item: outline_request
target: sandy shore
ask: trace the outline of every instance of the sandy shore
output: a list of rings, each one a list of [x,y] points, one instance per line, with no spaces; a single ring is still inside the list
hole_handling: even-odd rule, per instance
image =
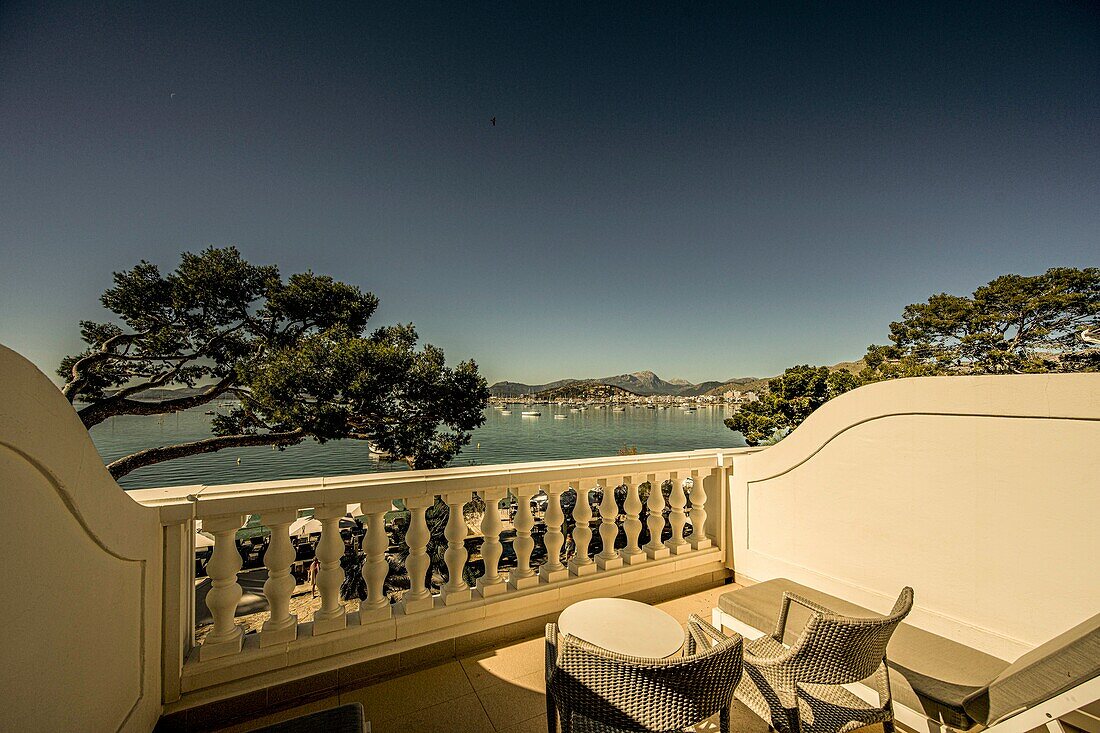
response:
[[[299,624],[311,621],[316,610],[320,610],[321,600],[319,594],[315,597],[311,595],[311,587],[309,583],[304,583],[296,586],[293,592],[290,604],[290,613],[297,615]],[[269,616],[267,609],[263,611],[237,617],[235,622],[244,627],[245,633],[251,633],[258,632]],[[197,644],[201,644],[205,637],[212,629],[213,625],[208,623],[197,626],[195,636]],[[350,612],[357,612],[359,607],[359,599],[354,599],[345,603],[346,609]]]

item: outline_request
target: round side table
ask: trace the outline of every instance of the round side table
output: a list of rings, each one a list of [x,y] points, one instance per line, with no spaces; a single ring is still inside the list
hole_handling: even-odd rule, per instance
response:
[[[661,610],[640,602],[616,598],[595,598],[574,603],[561,612],[558,622],[559,631],[584,640],[599,647],[624,655],[646,658],[666,658],[676,653],[684,646],[685,630],[675,618]]]

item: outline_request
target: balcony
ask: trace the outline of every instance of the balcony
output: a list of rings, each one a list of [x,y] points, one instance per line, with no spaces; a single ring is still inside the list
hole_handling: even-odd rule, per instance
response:
[[[166,605],[172,623],[171,638],[181,635],[186,643],[161,650],[178,671],[177,682],[166,688],[167,710],[183,709],[224,695],[227,680],[259,687],[285,683],[321,668],[325,673],[354,666],[369,673],[400,660],[492,637],[517,626],[534,631],[572,602],[594,596],[669,593],[688,586],[705,587],[729,578],[721,522],[726,515],[722,487],[735,454],[754,452],[742,449],[532,463],[219,486],[192,486],[129,492],[141,505],[156,510],[179,580],[166,579]],[[262,553],[266,576],[262,591],[270,610],[252,617],[255,633],[245,634],[237,618],[243,590],[238,580],[242,567],[241,529],[251,515],[271,534]],[[316,545],[318,604],[298,596],[296,606],[309,616],[290,613],[301,565],[288,528],[302,515],[313,515],[321,527]],[[215,542],[205,569],[211,586],[204,599],[213,623],[200,627],[201,643],[193,636],[196,624],[194,543],[197,523]],[[436,590],[424,583],[429,569],[427,512],[446,505],[446,581]],[[362,546],[366,598],[347,606],[340,597],[345,549]],[[392,560],[400,555],[395,524],[406,526],[408,589],[386,591]],[[354,539],[348,529],[352,513],[359,514],[363,537]],[[473,525],[464,515],[477,499],[485,509]],[[510,556],[509,569],[501,571],[501,557]]]
[[[1100,415],[1096,374],[903,380],[861,388],[826,405],[790,437],[770,449],[729,449],[240,484],[122,491],[108,475],[79,420],[48,379],[19,356],[0,346],[0,470],[9,517],[19,517],[18,531],[5,534],[4,549],[20,590],[0,665],[0,729],[128,730],[244,728],[349,698],[364,701],[376,730],[540,730],[541,629],[571,602],[596,596],[624,596],[663,606],[683,623],[691,611],[707,617],[728,580],[746,584],[784,576],[871,608],[880,608],[905,583],[916,588],[918,602],[908,622],[1001,659],[1012,660],[1100,609],[1100,579],[1096,576]],[[345,605],[340,598],[343,519],[351,512],[362,528],[364,601]],[[304,513],[320,523],[316,604],[300,596],[300,558],[289,528]],[[257,554],[267,575],[261,586],[249,582],[237,531],[246,524],[267,536]],[[429,584],[429,519],[440,517],[446,505],[444,568]],[[213,540],[205,601],[196,603],[196,531],[199,525]],[[407,570],[406,588],[394,583],[391,561]],[[395,550],[399,523],[409,551]],[[923,733],[919,716],[898,722]],[[739,730],[762,725],[745,716]],[[484,512],[462,511],[480,502]]]
[[[374,733],[393,731],[488,733],[495,731],[544,733],[546,729],[544,637],[540,621],[522,625],[530,631],[517,641],[497,642],[478,648],[466,648],[474,639],[461,640],[456,655],[438,663],[419,667],[414,671],[387,675],[374,681],[353,682],[340,686],[338,679],[331,687],[318,689],[304,696],[298,705],[284,700],[274,703],[256,697],[249,703],[233,705],[237,721],[225,726],[225,731],[247,731],[298,715],[348,702],[362,702]],[[731,586],[719,584],[708,589],[654,604],[678,619],[686,619],[691,612],[708,616],[719,594]],[[766,725],[746,709],[736,704],[735,729],[749,733],[765,733]],[[718,730],[714,720],[696,727],[698,731]],[[195,715],[190,722],[193,728],[201,727],[203,720]],[[634,593],[634,597],[643,600],[659,597]],[[421,694],[431,689],[429,697]]]

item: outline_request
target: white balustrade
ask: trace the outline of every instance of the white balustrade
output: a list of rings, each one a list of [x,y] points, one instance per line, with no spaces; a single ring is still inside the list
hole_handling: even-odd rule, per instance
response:
[[[259,639],[260,646],[264,647],[291,642],[297,639],[297,616],[290,613],[290,602],[296,583],[291,573],[291,566],[295,558],[295,551],[290,541],[289,526],[296,518],[297,512],[293,509],[264,513],[262,520],[270,530],[269,543],[263,559],[268,572],[268,577],[264,584],[264,594],[270,610],[270,618],[263,624]]]
[[[692,486],[690,495],[691,507],[689,515],[693,530],[689,541],[692,549],[697,550],[711,547],[711,541],[706,534],[706,527],[707,513],[705,508],[707,497],[704,486],[705,477],[701,471],[691,470]]]
[[[638,546],[642,527],[640,516],[642,505],[640,498],[638,485],[634,483],[633,476],[622,476],[622,483],[626,489],[626,498],[624,502],[624,530],[626,538],[626,545],[621,551],[622,560],[625,564],[630,565],[638,564],[649,559],[644,551]]]
[[[448,544],[444,557],[448,572],[449,579],[441,589],[441,597],[445,605],[453,605],[469,601],[472,597],[471,590],[462,577],[468,555],[465,546],[465,539],[468,533],[467,526],[463,517],[463,507],[470,497],[469,493],[447,494],[444,500],[449,508],[449,515],[444,534]]]
[[[360,603],[359,619],[361,624],[383,621],[391,618],[392,614],[390,603],[384,589],[385,580],[388,574],[389,565],[385,554],[389,544],[388,534],[385,527],[385,514],[392,506],[391,502],[363,502],[362,506],[368,520],[368,524],[363,546],[365,557],[362,572],[367,591],[367,598]]]
[[[650,538],[644,548],[648,559],[661,559],[667,557],[671,554],[669,549],[663,544],[661,539],[665,525],[665,520],[663,514],[665,503],[662,490],[665,479],[664,475],[650,474],[647,478],[650,488],[646,503],[648,515],[646,521],[646,525],[649,532]]]
[[[545,582],[551,583],[567,579],[569,575],[569,570],[561,561],[561,551],[565,541],[565,536],[562,531],[565,517],[561,507],[560,498],[563,488],[569,487],[560,483],[545,484],[541,487],[547,498],[547,508],[544,519],[546,530],[544,537],[544,542],[547,552],[547,559],[539,571],[539,578]]]
[[[503,593],[508,589],[505,578],[500,574],[498,564],[503,550],[500,540],[501,524],[499,503],[506,493],[502,488],[478,492],[486,505],[480,528],[483,536],[481,551],[485,573],[476,581],[476,588],[482,598],[486,598]]]
[[[576,500],[573,511],[573,517],[575,524],[572,534],[575,545],[575,552],[569,563],[569,570],[572,575],[583,576],[596,572],[596,565],[589,556],[588,552],[592,536],[590,524],[593,515],[590,504],[588,487],[590,482],[582,480],[571,481],[576,493]]]
[[[242,566],[242,560],[235,543],[236,532],[244,523],[244,515],[234,514],[211,517],[204,520],[203,529],[214,535],[214,547],[206,570],[212,583],[205,600],[213,618],[213,628],[204,640],[200,652],[200,660],[207,660],[239,653],[242,647],[243,629],[235,623],[235,611],[244,592],[237,581],[237,574]]]
[[[340,589],[343,579],[343,574],[340,561],[344,551],[344,543],[339,532],[339,521],[347,512],[347,504],[335,504],[316,507],[314,517],[321,523],[322,529],[321,536],[316,548],[316,554],[319,564],[316,580],[321,599],[321,608],[314,614],[313,629],[314,636],[344,629],[346,625],[346,610],[340,598]]]
[[[599,508],[601,520],[599,531],[602,544],[602,550],[596,557],[597,566],[601,570],[615,569],[622,566],[623,560],[614,546],[618,535],[618,507],[615,498],[615,487],[607,485],[607,479],[600,479],[596,482],[603,492],[603,498]]]
[[[703,575],[724,567],[722,532],[707,526],[707,494],[716,495],[733,457],[726,451],[695,451],[678,453],[510,465],[506,467],[462,467],[405,474],[334,477],[205,488],[196,496],[192,488],[148,490],[146,502],[161,509],[167,549],[180,544],[180,523],[199,517],[216,539],[207,568],[212,584],[206,600],[214,621],[201,646],[191,656],[184,640],[175,658],[182,671],[173,701],[184,691],[212,690],[234,683],[281,659],[279,669],[310,665],[346,651],[363,658],[396,653],[436,640],[441,628],[453,636],[486,631],[506,622],[529,620],[570,599],[619,593],[618,581],[610,587],[600,570],[615,570],[625,587],[648,589],[682,578],[681,564],[659,560],[692,552],[688,573]],[[244,519],[241,510],[256,511],[272,534],[262,561],[269,574],[263,590],[271,612],[250,644],[235,620],[242,593],[237,577],[243,561],[234,539]],[[292,608],[294,549],[289,530],[299,507],[312,507],[322,529],[316,549],[320,606],[301,635]],[[345,545],[339,528],[348,506],[356,501],[363,508],[366,597],[351,622],[340,596]],[[389,538],[384,521],[395,500],[408,511],[406,568],[410,587],[395,609],[386,596]],[[475,491],[486,503],[481,525],[483,572],[473,589],[466,584],[468,527],[462,510]],[[447,582],[433,598],[431,572],[429,517],[436,501],[449,507],[444,535]],[[510,485],[519,505],[514,516],[516,568],[501,572],[502,529],[509,526],[499,507]],[[194,548],[188,545],[173,566],[181,628],[194,616],[190,578],[179,574],[180,560],[190,562]],[[594,557],[589,551],[595,526],[590,489],[596,485],[603,492],[599,508],[602,551]],[[539,515],[547,557],[540,568],[531,567]],[[566,516],[561,496],[572,488],[577,494],[571,517]],[[566,564],[561,557],[570,524],[575,550]],[[545,511],[534,511],[530,500],[541,493],[546,495]],[[662,543],[667,513],[673,539]],[[662,482],[672,480],[671,498],[663,498]],[[616,551],[621,511],[624,546]],[[616,500],[617,485],[627,488],[621,507]],[[685,541],[688,499],[692,532]],[[331,642],[308,639],[332,632]],[[649,539],[642,548],[643,516]],[[650,485],[643,508],[642,482]],[[170,578],[165,578],[166,593],[174,590]],[[251,495],[257,498],[254,510],[247,504]]]
[[[670,477],[672,485],[672,489],[669,499],[670,512],[669,521],[673,534],[665,544],[673,556],[683,554],[691,549],[690,545],[683,537],[684,529],[687,523],[687,516],[685,512],[686,498],[683,486],[683,480],[679,478],[678,473],[672,473]]]
[[[405,562],[410,581],[410,588],[403,597],[400,605],[405,614],[411,614],[431,609],[434,605],[432,593],[426,581],[430,563],[426,550],[430,536],[425,517],[426,509],[434,504],[434,497],[429,496],[406,500],[405,504],[410,515],[408,528],[406,532],[406,543],[409,548],[409,554]]]
[[[517,501],[517,513],[514,523],[516,535],[513,541],[513,546],[517,559],[517,566],[509,574],[508,587],[515,590],[538,586],[539,578],[530,565],[530,559],[535,544],[531,534],[534,522],[531,510],[531,497],[538,491],[536,487],[522,486],[515,489],[513,493]]]

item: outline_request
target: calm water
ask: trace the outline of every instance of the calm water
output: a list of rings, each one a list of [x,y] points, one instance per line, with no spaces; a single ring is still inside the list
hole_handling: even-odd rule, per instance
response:
[[[674,407],[663,411],[629,406],[624,413],[607,409],[570,412],[564,407],[540,405],[541,417],[522,417],[520,404],[515,406],[512,415],[502,415],[496,408],[487,409],[485,425],[474,433],[473,441],[450,465],[479,465],[614,455],[625,445],[649,453],[745,445],[741,435],[726,428],[722,421],[728,414],[726,407],[701,407],[691,414]],[[404,464],[385,464],[371,457],[364,442],[348,440],[319,445],[311,440],[280,452],[267,447],[240,448],[170,461],[135,471],[119,481],[124,488],[138,488],[202,483],[212,484],[384,471],[405,470]],[[210,437],[210,417],[202,408],[167,416],[119,416],[92,429],[92,439],[106,462],[143,448]],[[554,413],[566,415],[566,419],[554,419]]]

